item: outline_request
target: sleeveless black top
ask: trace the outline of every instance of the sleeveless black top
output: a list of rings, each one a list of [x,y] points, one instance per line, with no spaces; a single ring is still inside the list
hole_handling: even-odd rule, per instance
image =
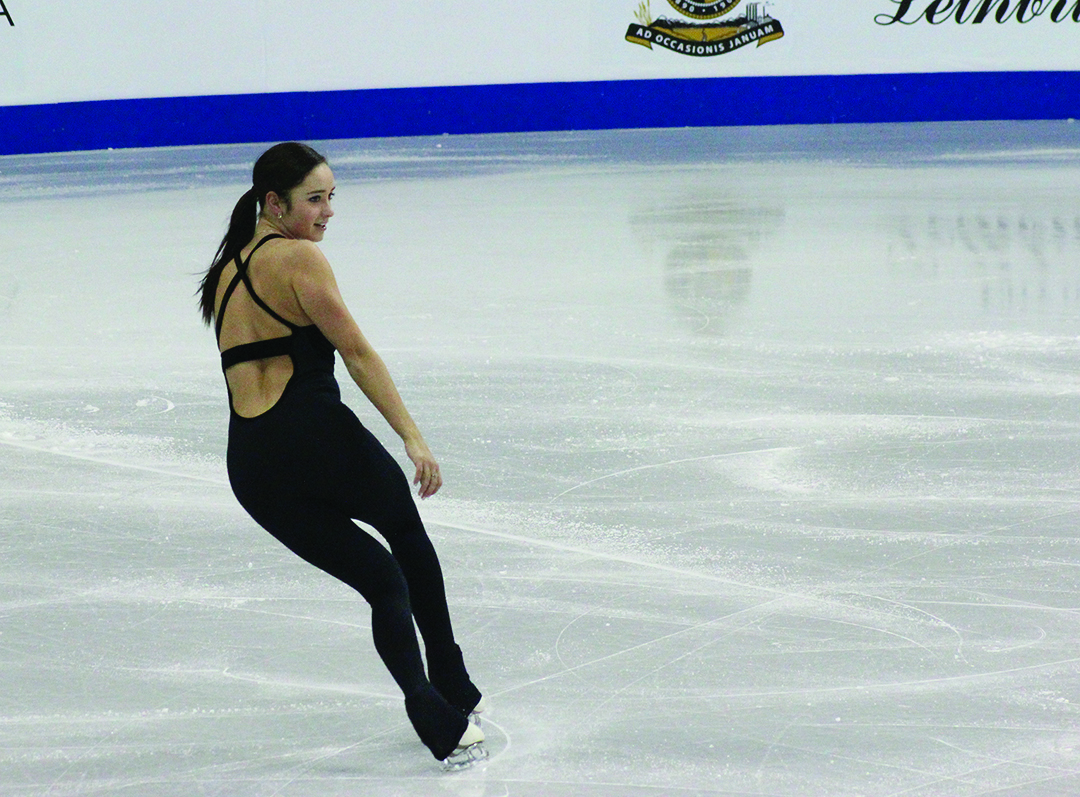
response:
[[[235,259],[237,272],[225,291],[218,310],[215,331],[219,341],[225,311],[229,300],[241,281],[256,305],[291,331],[288,335],[241,344],[220,352],[223,371],[238,363],[286,355],[292,358],[294,369],[294,377],[311,372],[320,372],[332,376],[334,365],[334,347],[314,324],[305,326],[296,325],[283,318],[265,303],[254,290],[247,272],[252,256],[267,241],[285,236],[271,233],[260,240],[243,262],[238,254]]]

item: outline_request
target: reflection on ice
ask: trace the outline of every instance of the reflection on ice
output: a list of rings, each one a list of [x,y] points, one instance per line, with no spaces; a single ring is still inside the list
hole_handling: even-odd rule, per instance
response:
[[[905,217],[897,220],[895,241],[892,256],[894,267],[912,272],[918,278],[969,284],[971,289],[964,298],[970,301],[975,298],[987,314],[993,317],[1034,315],[1056,317],[1074,315],[1080,307],[1080,278],[1073,267],[1080,254],[1080,214],[1064,206],[1052,209],[1047,217],[1038,215],[1042,209],[1029,202],[1014,201],[1015,207],[1000,209],[995,213],[960,206],[947,216],[948,207],[939,206],[922,218]]]
[[[737,306],[746,302],[752,286],[751,253],[758,249],[760,239],[771,234],[783,221],[783,209],[746,207],[738,198],[710,200],[704,197],[695,201],[635,213],[630,224],[647,246],[665,249],[664,264],[664,285],[676,313],[685,316],[689,325],[698,332],[712,335],[723,334],[726,328],[725,319]]]
[[[385,357],[442,464],[447,488],[421,508],[442,555],[460,639],[494,705],[486,725],[493,758],[472,772],[444,776],[407,729],[396,690],[371,648],[367,609],[356,594],[287,554],[237,508],[223,474],[226,402],[211,333],[199,325],[192,294],[257,146],[0,159],[0,179],[27,189],[3,194],[0,277],[0,608],[2,790],[9,795],[671,795],[1067,795],[1080,789],[1078,562],[1080,371],[1078,170],[1074,125],[1030,124],[616,132],[326,143],[338,180],[337,212],[324,245],[352,311]],[[397,455],[392,435],[348,388],[349,401]]]

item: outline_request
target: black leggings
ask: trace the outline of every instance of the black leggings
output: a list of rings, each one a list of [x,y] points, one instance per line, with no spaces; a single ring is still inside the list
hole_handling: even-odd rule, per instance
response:
[[[295,385],[295,377],[273,409],[253,419],[231,416],[227,467],[235,495],[254,520],[300,557],[357,590],[371,606],[371,622],[375,648],[405,696],[407,711],[420,737],[437,758],[446,758],[466,728],[466,716],[481,698],[466,671],[452,631],[440,562],[422,523],[405,476],[396,461],[338,398],[336,382],[310,379]],[[390,551],[354,522],[354,518],[372,526],[386,539]],[[424,640],[429,674],[425,670],[414,628],[414,618]]]

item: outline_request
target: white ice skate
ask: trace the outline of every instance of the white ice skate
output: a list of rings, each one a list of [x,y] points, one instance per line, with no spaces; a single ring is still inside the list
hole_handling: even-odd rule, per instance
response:
[[[472,723],[478,727],[481,726],[481,715],[487,708],[487,704],[486,697],[482,696],[476,706],[472,710],[468,718]]]
[[[478,725],[470,722],[454,750],[443,762],[443,770],[449,772],[462,770],[488,758],[488,753],[483,743],[485,737],[483,732]]]

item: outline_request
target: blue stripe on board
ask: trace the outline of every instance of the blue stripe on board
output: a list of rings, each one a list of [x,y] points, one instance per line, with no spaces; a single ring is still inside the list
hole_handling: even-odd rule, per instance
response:
[[[269,141],[564,130],[751,125],[986,120],[1066,119],[1080,117],[1080,71],[1056,72],[999,72],[711,78],[461,86],[254,94],[97,101],[0,107],[0,154]]]

